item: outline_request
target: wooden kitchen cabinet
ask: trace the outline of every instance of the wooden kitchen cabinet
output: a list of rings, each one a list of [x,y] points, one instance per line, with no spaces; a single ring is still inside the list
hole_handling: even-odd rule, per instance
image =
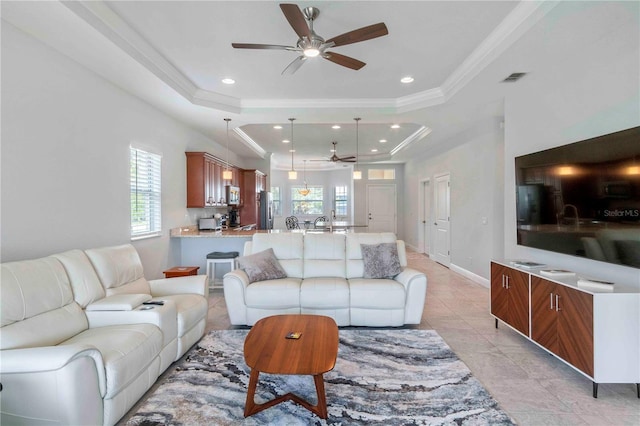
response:
[[[529,337],[529,278],[527,274],[517,270],[492,262],[491,265],[491,313],[498,318],[523,334]]]
[[[590,376],[594,376],[593,305],[593,295],[564,286],[536,276],[532,276],[531,283],[532,339],[583,372]]]
[[[230,181],[224,181],[223,176],[226,163],[210,154],[205,152],[186,152],[187,162],[187,208],[195,208],[210,207],[224,205],[226,198],[225,185],[239,185],[240,179],[240,170],[236,167],[229,167],[233,174],[233,179]]]

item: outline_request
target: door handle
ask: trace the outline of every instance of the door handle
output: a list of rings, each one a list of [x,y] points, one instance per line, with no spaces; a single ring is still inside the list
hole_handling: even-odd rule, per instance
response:
[[[553,300],[553,293],[550,293],[550,310],[553,310],[554,309]]]
[[[559,302],[560,296],[556,294],[555,297],[555,304],[556,304],[555,308],[556,312],[561,311],[561,309],[559,307]]]
[[[437,226],[437,222],[433,222],[435,223],[433,224]]]

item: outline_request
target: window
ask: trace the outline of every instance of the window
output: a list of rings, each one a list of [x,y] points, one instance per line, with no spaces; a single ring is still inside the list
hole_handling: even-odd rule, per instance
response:
[[[130,147],[130,191],[131,205],[131,239],[137,239],[161,235],[161,156]]]
[[[368,180],[395,180],[395,169],[368,169]]]
[[[281,197],[280,187],[272,187],[271,186],[270,191],[272,193],[273,205],[273,215],[276,216],[282,216],[282,212]]]
[[[305,196],[299,194],[298,189],[304,189],[304,186],[291,186],[291,210],[293,215],[323,215],[323,186],[308,186],[310,193]]]
[[[346,186],[336,186],[334,189],[334,207],[336,216],[346,216],[347,214],[348,194]]]

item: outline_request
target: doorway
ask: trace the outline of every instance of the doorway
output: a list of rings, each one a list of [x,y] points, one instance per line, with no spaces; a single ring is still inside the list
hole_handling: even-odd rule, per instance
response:
[[[450,174],[447,173],[435,176],[434,201],[434,210],[435,214],[434,229],[434,260],[439,263],[447,267],[450,267]]]
[[[367,187],[367,232],[391,232],[396,233],[396,217],[397,209],[396,184],[369,184]]]

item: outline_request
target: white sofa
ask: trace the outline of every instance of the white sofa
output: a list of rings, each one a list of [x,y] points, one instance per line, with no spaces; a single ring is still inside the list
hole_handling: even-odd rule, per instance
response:
[[[287,274],[286,278],[274,279],[250,283],[247,274],[240,268],[226,274],[223,279],[225,300],[231,323],[235,325],[254,325],[260,318],[280,314],[317,314],[332,317],[339,326],[397,326],[420,323],[425,301],[427,280],[423,273],[406,267],[407,263],[404,242],[396,239],[394,233],[289,233],[257,233],[244,247],[244,256],[272,248],[278,261]],[[364,266],[361,244],[375,245],[381,243],[396,243],[402,272],[391,279],[363,278]]]
[[[148,281],[144,279],[140,258],[131,244],[83,251],[74,250],[39,259],[5,263],[1,265],[0,383],[0,424],[115,424],[153,384],[162,372],[203,336],[208,310],[206,275]],[[163,300],[163,305],[141,305],[149,300]]]

